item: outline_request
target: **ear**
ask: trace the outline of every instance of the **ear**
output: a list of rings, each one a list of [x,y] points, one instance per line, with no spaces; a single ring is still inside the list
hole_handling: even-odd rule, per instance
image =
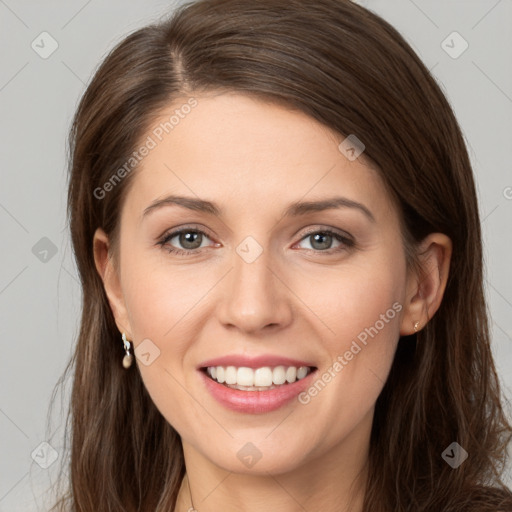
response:
[[[417,330],[421,330],[437,311],[441,303],[447,283],[452,252],[452,243],[449,237],[441,233],[431,233],[421,243],[418,249],[419,269],[411,269],[407,278],[406,295],[400,331],[400,335],[411,335],[416,331],[414,326],[417,322]]]
[[[132,340],[131,331],[131,327],[123,295],[120,281],[117,269],[114,264],[108,237],[102,229],[98,228],[95,232],[93,239],[93,249],[96,268],[103,282],[105,291],[117,326],[120,332],[126,333],[128,339]]]

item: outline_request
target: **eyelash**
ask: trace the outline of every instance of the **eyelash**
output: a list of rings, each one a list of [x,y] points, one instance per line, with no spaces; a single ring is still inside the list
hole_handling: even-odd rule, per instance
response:
[[[332,254],[355,247],[355,241],[351,238],[341,234],[328,228],[324,229],[317,229],[309,231],[302,236],[301,241],[310,236],[316,234],[332,235],[337,240],[343,244],[343,245],[337,248],[325,250],[304,249],[309,252],[322,253],[329,255]],[[199,229],[191,227],[185,227],[164,235],[156,244],[164,248],[169,241],[176,236],[181,234],[190,232],[202,234],[209,238],[208,234]],[[166,249],[168,253],[171,253],[180,256],[191,256],[198,253],[201,249],[201,248],[185,250],[172,247]]]

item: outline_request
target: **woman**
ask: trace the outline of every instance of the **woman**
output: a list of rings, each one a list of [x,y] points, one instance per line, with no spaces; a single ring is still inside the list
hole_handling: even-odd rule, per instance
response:
[[[397,31],[373,13],[348,1],[202,0],[179,9],[169,20],[139,30],[122,41],[101,64],[79,105],[72,129],[69,210],[72,241],[83,288],[83,315],[73,365],[71,489],[53,510],[198,511],[264,510],[395,511],[512,511],[512,494],[500,480],[512,429],[502,408],[500,388],[493,362],[483,289],[481,232],[472,170],[458,124],[435,80]]]

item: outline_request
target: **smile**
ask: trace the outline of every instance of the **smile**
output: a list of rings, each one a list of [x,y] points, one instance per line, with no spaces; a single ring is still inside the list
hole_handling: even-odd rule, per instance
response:
[[[292,402],[297,396],[311,385],[313,378],[317,371],[316,367],[301,366],[297,367],[290,366],[264,367],[255,368],[228,366],[209,366],[200,369],[199,374],[207,391],[218,403],[227,409],[240,413],[258,414],[274,411]]]
[[[226,366],[211,366],[206,368],[206,372],[213,380],[230,388],[248,391],[261,391],[274,389],[278,386],[290,384],[305,378],[314,368],[303,366],[300,367],[279,365],[273,368],[268,366],[257,368]]]

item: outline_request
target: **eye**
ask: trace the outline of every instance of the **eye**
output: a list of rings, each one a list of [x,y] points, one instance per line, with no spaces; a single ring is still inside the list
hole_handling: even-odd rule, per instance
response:
[[[173,231],[167,234],[161,239],[159,240],[158,244],[166,248],[168,252],[180,255],[188,255],[195,254],[196,251],[202,247],[202,243],[205,238],[209,238],[204,231],[194,228],[187,227]],[[177,248],[176,249],[175,244],[181,245],[183,249]],[[171,242],[174,238],[176,240],[172,245]]]
[[[203,231],[199,229],[191,227],[185,227],[166,234],[157,242],[170,253],[185,256],[190,256],[200,252],[200,249],[205,247],[203,243],[205,239],[209,239],[208,235]],[[349,235],[326,228],[313,230],[306,233],[301,240],[310,240],[310,248],[305,247],[305,250],[318,253],[322,252],[328,254],[342,251],[355,246],[353,238]],[[338,242],[338,247],[332,248],[333,242]],[[214,244],[218,247],[222,244]],[[182,247],[175,247],[179,245]],[[171,243],[175,238],[176,240]]]
[[[334,252],[338,252],[354,246],[355,242],[349,235],[336,232],[331,229],[325,229],[319,230],[318,230],[308,232],[301,240],[309,240],[311,248],[306,248],[306,250],[311,250],[315,252],[325,252],[329,254]],[[336,241],[340,244],[332,250],[332,245]]]

